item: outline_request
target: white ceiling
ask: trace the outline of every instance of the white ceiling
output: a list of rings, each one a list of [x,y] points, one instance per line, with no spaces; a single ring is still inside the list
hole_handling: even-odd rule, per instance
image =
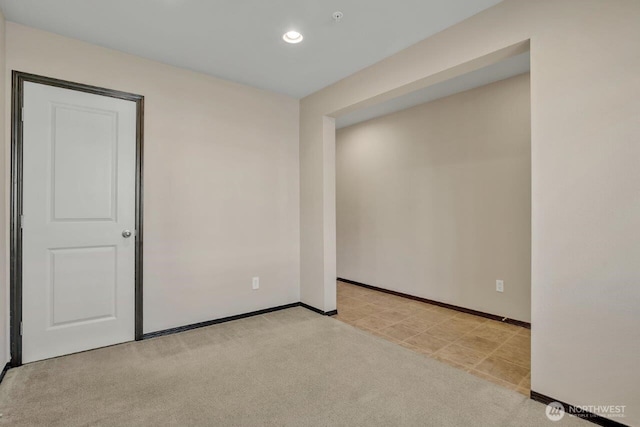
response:
[[[210,74],[218,77],[300,98],[324,87],[500,2],[502,0],[0,0],[0,6],[8,20],[166,63]],[[296,45],[287,45],[281,36],[292,28],[304,34],[304,41]],[[342,21],[336,25],[331,16],[337,9],[345,13]]]
[[[349,113],[336,119],[336,128],[340,129],[349,126],[368,120],[402,110],[448,96],[528,72],[530,68],[530,58],[529,51],[494,64],[428,87],[376,105]]]

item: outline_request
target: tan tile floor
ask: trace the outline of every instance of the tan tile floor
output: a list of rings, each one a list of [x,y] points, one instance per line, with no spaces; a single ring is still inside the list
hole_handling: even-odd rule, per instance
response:
[[[517,391],[528,396],[530,388],[530,330],[524,328],[389,294],[341,282],[337,282],[337,302],[338,314],[335,318],[407,348],[438,360],[500,385]]]

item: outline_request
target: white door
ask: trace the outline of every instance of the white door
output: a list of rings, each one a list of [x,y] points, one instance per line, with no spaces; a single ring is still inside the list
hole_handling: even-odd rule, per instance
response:
[[[22,341],[24,363],[133,340],[135,316],[135,236],[136,110],[135,102],[29,82],[25,82],[23,120],[23,241],[22,260],[23,312]],[[128,238],[123,235],[125,229],[133,233]]]

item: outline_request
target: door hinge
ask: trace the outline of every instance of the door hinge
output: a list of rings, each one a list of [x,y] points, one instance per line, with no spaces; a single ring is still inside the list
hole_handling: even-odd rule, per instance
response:
[[[21,320],[20,325],[20,336],[23,336],[23,323]]]
[[[21,121],[24,122],[25,116],[25,109],[23,106],[21,109]]]
[[[23,229],[24,227],[24,215],[20,215],[20,228]]]

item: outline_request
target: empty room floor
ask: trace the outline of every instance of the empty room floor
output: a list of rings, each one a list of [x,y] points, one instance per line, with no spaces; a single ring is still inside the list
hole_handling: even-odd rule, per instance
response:
[[[8,371],[0,389],[0,424],[14,427],[41,425],[67,427],[95,425],[106,426],[380,426],[536,426],[548,423],[544,405],[515,392],[416,353],[329,317],[298,307],[171,335],[35,362]],[[565,417],[553,425],[564,426],[590,425],[587,421],[572,417]]]
[[[337,319],[419,353],[528,396],[530,391],[530,330],[525,328],[472,315],[430,304],[338,281],[337,286]]]

